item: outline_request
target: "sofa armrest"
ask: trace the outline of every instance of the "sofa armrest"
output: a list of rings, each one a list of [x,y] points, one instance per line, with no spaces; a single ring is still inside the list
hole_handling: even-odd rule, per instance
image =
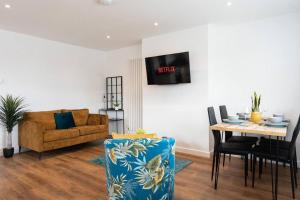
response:
[[[19,146],[25,147],[36,151],[38,152],[42,152],[43,150],[43,144],[44,140],[43,135],[44,137],[44,131],[46,130],[45,126],[41,123],[35,121],[27,120],[23,120],[18,123],[19,136]]]
[[[101,125],[105,125],[107,128],[109,126],[109,122],[108,115],[100,115],[101,119]]]
[[[104,126],[108,127],[108,117],[107,115],[93,114],[89,114],[88,121],[88,125],[106,125]]]

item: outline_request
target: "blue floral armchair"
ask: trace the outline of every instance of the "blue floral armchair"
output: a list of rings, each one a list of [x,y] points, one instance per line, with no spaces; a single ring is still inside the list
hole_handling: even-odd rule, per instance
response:
[[[134,140],[128,139],[111,139],[105,141],[105,159],[106,165],[107,187],[109,198],[109,200],[173,200],[175,167],[175,141],[172,137],[167,139],[138,139]]]

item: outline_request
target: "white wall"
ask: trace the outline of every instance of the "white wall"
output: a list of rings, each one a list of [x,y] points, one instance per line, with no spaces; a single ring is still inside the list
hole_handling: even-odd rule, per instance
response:
[[[186,30],[144,39],[142,43],[142,48],[143,58],[152,56],[189,51],[191,70],[191,84],[165,85],[163,86],[147,85],[145,66],[143,76],[144,81],[143,90],[143,125],[146,130],[157,132],[161,135],[175,137],[177,141],[177,150],[200,155],[206,155],[209,150],[209,144],[208,123],[206,111],[208,96],[208,25]]]
[[[283,113],[288,118],[292,119],[291,130],[293,129],[300,112],[300,18],[300,13],[296,13],[247,23],[231,25],[209,25],[209,100],[210,104],[217,106],[221,104],[227,105],[230,113],[245,111],[246,107],[251,107],[251,95],[254,90],[262,95],[262,109],[266,115],[270,115],[274,113]],[[300,147],[298,143],[298,151]]]
[[[51,41],[6,31],[0,31],[0,77],[3,81],[0,85],[0,95],[4,95],[8,94],[19,95],[25,98],[27,104],[29,105],[28,109],[34,111],[55,109],[68,108],[88,108],[93,112],[97,112],[100,106],[102,93],[104,89],[103,80],[104,77],[101,68],[104,64],[104,52],[73,46]],[[13,146],[17,148],[17,127],[15,127],[13,138]],[[1,129],[0,140],[3,134]],[[2,142],[0,142],[0,150],[2,147]]]
[[[144,70],[144,128],[152,131],[156,131],[163,135],[172,136],[177,139],[179,150],[197,154],[207,153],[212,147],[208,134],[207,106],[214,106],[218,115],[218,105],[226,104],[230,113],[242,112],[251,107],[251,95],[255,90],[262,95],[262,109],[267,116],[276,113],[283,113],[288,118],[292,120],[289,138],[300,111],[300,86],[299,82],[300,66],[300,13],[292,14],[239,24],[212,24],[195,28],[144,39],[142,45],[143,57],[186,51],[190,52],[192,83],[166,86],[148,86],[146,82],[146,74]]]
[[[131,130],[128,124],[128,118],[130,103],[129,98],[130,100],[130,77],[131,79],[130,70],[130,59],[137,58],[142,58],[141,44],[136,44],[138,45],[131,46],[124,48],[119,49],[106,52],[106,56],[105,67],[103,70],[105,76],[123,76],[123,85],[124,99],[125,123],[125,131],[126,133],[129,129]],[[115,122],[111,122],[111,132],[116,132],[116,129],[114,125]],[[119,126],[119,130],[122,130],[122,126]],[[105,82],[102,83],[105,84]]]
[[[199,155],[207,155],[209,151],[209,136],[206,106],[214,105],[216,109],[221,104],[226,104],[230,113],[245,111],[245,107],[250,107],[250,95],[254,90],[262,94],[262,106],[267,114],[278,113],[283,113],[292,120],[292,129],[300,109],[299,81],[300,63],[300,13],[299,13],[239,24],[218,24],[202,26],[149,38],[143,39],[142,44],[107,52],[92,50],[5,31],[0,31],[0,80],[0,96],[9,93],[25,97],[30,110],[44,110],[62,108],[74,108],[87,107],[95,112],[101,107],[103,94],[105,93],[105,76],[123,75],[124,81],[125,114],[128,115],[130,70],[129,59],[134,58],[145,57],[186,51],[190,51],[191,73],[192,84],[186,84],[159,86],[148,86],[144,65],[143,80],[143,120],[144,128],[148,131],[154,131],[162,135],[176,137],[178,150]],[[14,134],[14,146],[17,146],[17,134]],[[128,129],[128,120],[126,120],[126,129]]]

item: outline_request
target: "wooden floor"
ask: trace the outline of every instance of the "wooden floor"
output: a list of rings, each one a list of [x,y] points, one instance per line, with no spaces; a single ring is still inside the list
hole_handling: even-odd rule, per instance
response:
[[[38,155],[32,151],[16,155],[11,159],[0,158],[0,200],[13,200],[17,199],[32,200],[98,200],[107,199],[106,194],[105,181],[106,183],[104,168],[90,163],[88,161],[104,152],[103,145],[97,144],[86,144],[44,154],[41,161],[38,160]],[[232,200],[243,199],[247,200],[262,199],[266,200],[271,199],[271,181],[267,167],[261,180],[257,179],[255,188],[248,187],[244,187],[243,170],[243,162],[238,158],[232,158],[230,164],[227,160],[225,167],[220,169],[219,187],[217,191],[213,189],[213,185],[210,180],[211,166],[211,160],[204,158],[198,158],[186,155],[177,154],[176,157],[194,160],[192,164],[177,174],[175,182],[175,200],[192,200],[213,199]],[[281,167],[279,171],[280,176],[279,189],[279,199],[291,199],[290,178],[288,168]],[[298,189],[296,193],[296,198],[300,199],[300,193]]]

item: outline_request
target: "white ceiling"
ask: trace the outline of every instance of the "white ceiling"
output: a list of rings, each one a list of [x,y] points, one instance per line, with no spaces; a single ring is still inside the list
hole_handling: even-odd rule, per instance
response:
[[[228,22],[238,22],[280,15],[292,12],[300,11],[300,0],[115,0],[111,6],[104,6],[99,4],[99,0],[0,0],[0,29],[4,29],[27,34],[39,37],[91,48],[106,50],[114,49],[138,43],[143,38],[183,29],[195,26],[209,23]],[[4,4],[11,4],[11,9],[4,8]],[[159,22],[159,26],[155,27],[152,23]],[[228,1],[232,1],[232,6],[227,6]],[[111,39],[106,39],[106,35],[110,35]]]

